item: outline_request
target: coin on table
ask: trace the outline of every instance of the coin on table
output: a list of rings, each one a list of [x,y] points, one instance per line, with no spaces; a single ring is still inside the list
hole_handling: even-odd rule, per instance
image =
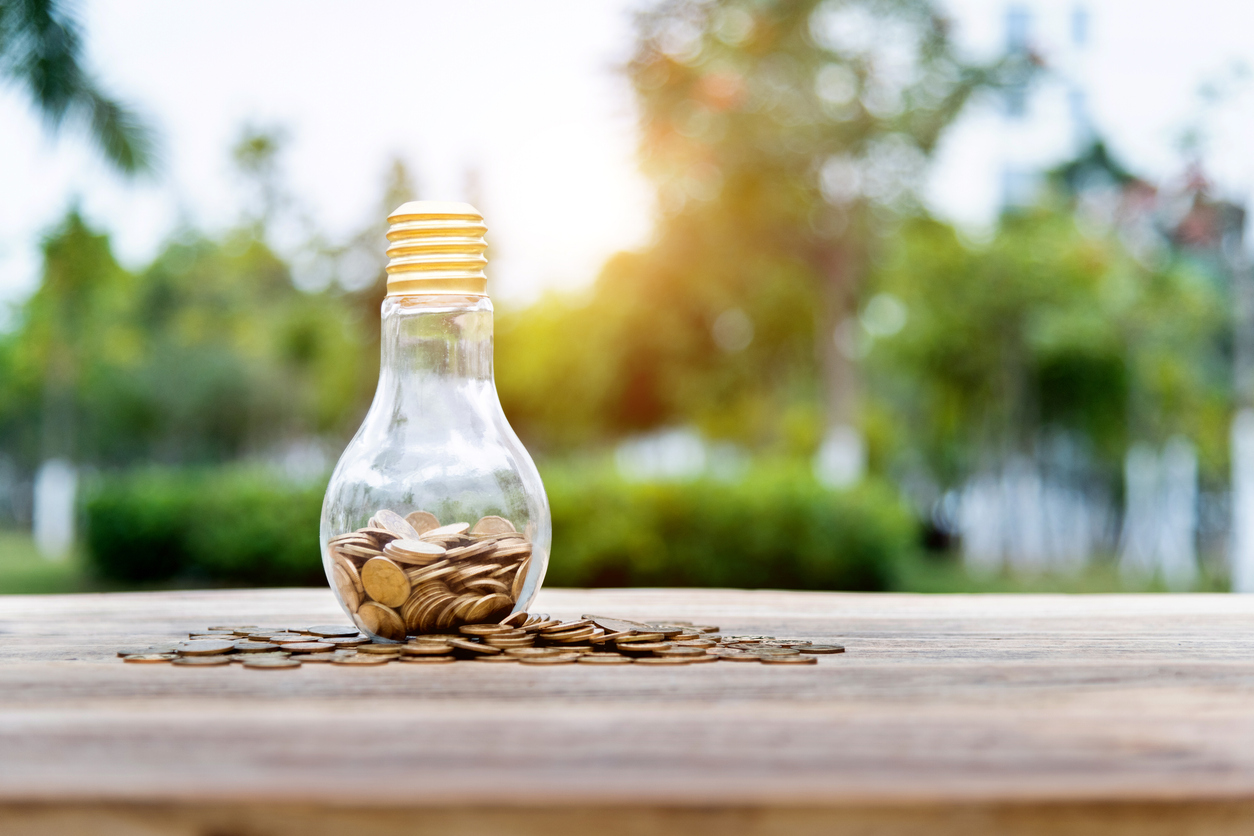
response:
[[[299,668],[302,663],[294,659],[288,658],[272,658],[262,655],[252,655],[243,658],[241,663],[244,667],[252,669],[280,669]]]
[[[514,628],[521,628],[529,618],[529,614],[525,611],[520,611],[505,618],[500,621],[500,625]]]
[[[520,663],[532,665],[545,665],[566,664],[575,663],[578,659],[582,658],[580,655],[571,653],[556,653],[556,654],[537,656],[526,656],[516,657]]]
[[[778,657],[800,655],[800,651],[791,648],[758,646],[758,647],[747,652],[765,657]]]
[[[400,658],[395,656],[381,655],[362,655],[360,653],[353,655],[347,655],[331,660],[331,664],[336,665],[384,665],[390,662],[394,658]]]
[[[498,655],[502,653],[502,649],[492,647],[463,639],[453,639],[448,641],[448,644],[454,648],[486,655]]]
[[[470,661],[477,662],[492,662],[496,663],[507,662],[515,662],[520,661],[518,657],[503,655],[497,656],[478,656],[471,659]]]
[[[171,663],[178,666],[215,666],[230,665],[232,661],[231,657],[224,655],[212,655],[208,656],[184,656],[173,659]]]
[[[242,653],[251,653],[268,652],[278,650],[280,645],[274,643],[243,640],[234,643],[234,651]]]
[[[637,653],[650,653],[669,649],[673,646],[665,642],[657,642],[625,643],[620,641],[615,644],[620,652]]]
[[[141,647],[121,649],[117,651],[117,656],[122,657],[138,655],[161,655],[174,654],[175,650],[173,645],[158,645],[160,646]]]
[[[306,628],[306,631],[312,635],[325,638],[351,638],[359,635],[358,629],[352,625],[317,625]]]
[[[330,644],[336,647],[346,648],[359,646],[367,644],[371,642],[371,638],[364,636],[353,636],[355,637],[337,638],[325,638],[322,642]]]
[[[134,654],[123,657],[123,661],[129,663],[139,663],[143,664],[150,663],[163,663],[170,662],[178,657],[173,654]]]
[[[567,652],[563,649],[543,647],[519,647],[515,648],[507,648],[503,650],[503,654],[517,657],[534,657],[560,655]]]
[[[279,644],[310,641],[311,637],[302,633],[288,632],[270,634],[269,641],[275,644]]]
[[[309,663],[329,663],[339,658],[343,658],[345,654],[339,651],[324,652],[301,654],[298,661]]]
[[[639,633],[631,634],[615,640],[619,644],[637,643],[644,643],[659,642],[663,640],[664,636],[658,632],[649,632],[645,633]]]
[[[578,659],[579,663],[610,665],[634,664],[635,660],[629,657],[618,654],[609,654],[591,653],[582,655]]]
[[[403,645],[397,644],[372,643],[359,646],[356,649],[358,654],[387,655],[399,655],[402,651]]]
[[[241,663],[247,659],[285,659],[291,657],[290,653],[279,651],[271,651],[273,652],[253,653],[239,653],[233,654],[229,657],[232,662]]]
[[[335,646],[328,643],[313,641],[299,642],[289,643],[281,645],[285,651],[297,654],[304,654],[326,652],[334,650]]]
[[[845,648],[843,645],[812,644],[798,648],[803,652],[807,654],[830,654],[845,653]]]
[[[668,648],[655,651],[658,656],[682,658],[702,657],[708,655],[704,648],[696,647],[685,647],[673,646]]]
[[[691,659],[686,657],[649,656],[650,657],[639,657],[634,660],[635,664],[660,665],[686,665],[691,663]]]
[[[404,656],[437,656],[448,655],[452,653],[453,647],[446,643],[427,642],[427,643],[412,642],[401,646],[401,654]]]
[[[617,618],[593,615],[583,615],[584,619],[592,622],[610,632],[654,632],[648,625],[640,622]]]
[[[789,655],[785,656],[769,655],[764,655],[759,657],[762,664],[774,665],[789,664],[813,664],[817,663],[817,656],[801,655]]]
[[[718,626],[706,625],[695,625],[692,629],[700,633],[705,634],[717,633],[721,630]]]
[[[679,647],[702,648],[712,648],[718,646],[717,642],[704,639],[681,641],[674,642],[674,646]]]
[[[484,636],[494,634],[503,633],[523,635],[527,635],[525,631],[517,630],[499,623],[493,624],[471,624],[463,625],[458,628],[460,633],[473,636]]]
[[[230,652],[235,649],[236,642],[232,640],[197,639],[176,644],[173,650],[180,655],[216,655]]]
[[[456,657],[451,655],[437,656],[421,656],[405,655],[399,658],[402,663],[433,664],[453,663],[457,661]]]
[[[721,653],[716,656],[724,661],[737,662],[760,662],[766,657],[757,654],[743,653],[734,654],[726,653]],[[783,659],[788,657],[779,657]]]

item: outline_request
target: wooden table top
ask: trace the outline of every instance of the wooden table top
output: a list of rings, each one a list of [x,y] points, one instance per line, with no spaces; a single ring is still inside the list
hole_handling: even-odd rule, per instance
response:
[[[843,643],[849,651],[804,668],[720,663],[692,667],[456,665],[349,668],[321,665],[274,671],[123,664],[115,649],[170,640],[217,622],[296,626],[345,620],[328,591],[304,589],[0,597],[0,833],[351,833],[368,818],[371,833],[691,833],[715,827],[721,833],[1049,833],[1068,823],[1070,833],[1254,832],[1254,595],[932,596],[702,590],[546,590],[533,609],[568,619],[589,612],[646,620],[673,618],[720,625],[725,633],[761,633]]]

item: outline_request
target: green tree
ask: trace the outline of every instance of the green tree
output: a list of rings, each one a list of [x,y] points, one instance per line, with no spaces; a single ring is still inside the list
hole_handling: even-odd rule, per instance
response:
[[[82,64],[82,33],[66,2],[55,0],[0,0],[0,76],[25,89],[50,129],[55,133],[68,121],[82,124],[109,162],[122,172],[131,174],[150,169],[154,161],[154,145],[151,133],[133,111],[106,93]]]

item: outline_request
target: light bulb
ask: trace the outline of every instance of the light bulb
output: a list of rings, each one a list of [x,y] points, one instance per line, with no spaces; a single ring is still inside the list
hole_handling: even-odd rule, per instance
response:
[[[541,585],[547,566],[551,537],[550,513],[540,474],[503,414],[493,377],[493,309],[486,292],[484,221],[469,204],[419,201],[403,204],[389,216],[388,289],[382,308],[380,379],[375,397],[362,424],[337,463],[325,495],[320,530],[324,567],[333,591],[357,626],[370,636],[399,641],[410,635],[454,632],[464,624],[520,620]]]

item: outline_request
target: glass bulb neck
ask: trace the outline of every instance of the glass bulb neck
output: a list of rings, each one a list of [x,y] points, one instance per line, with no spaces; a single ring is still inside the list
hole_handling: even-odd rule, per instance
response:
[[[408,381],[471,380],[493,382],[493,308],[487,296],[416,296],[387,296],[382,306],[381,351],[381,386],[406,386]]]

